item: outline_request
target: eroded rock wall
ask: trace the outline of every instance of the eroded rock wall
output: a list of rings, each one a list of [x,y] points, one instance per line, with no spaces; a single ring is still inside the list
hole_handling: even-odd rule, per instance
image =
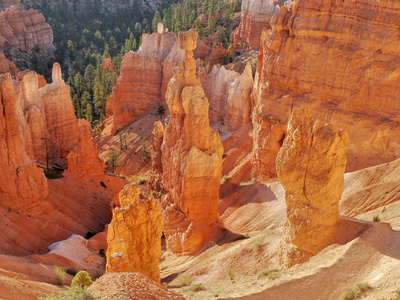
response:
[[[288,8],[284,7],[271,19],[272,30],[263,33],[254,87],[254,97],[256,106],[253,114],[254,136],[254,163],[260,175],[274,173],[274,167],[269,162],[275,159],[265,157],[264,153],[271,150],[271,156],[275,155],[276,145],[268,146],[263,142],[271,136],[273,141],[282,140],[285,136],[280,125],[286,125],[292,109],[305,105],[309,106],[314,116],[323,122],[328,122],[349,132],[350,147],[347,154],[348,161],[347,171],[352,171],[392,160],[400,156],[400,126],[398,114],[400,103],[398,99],[400,84],[400,73],[395,62],[400,59],[396,46],[399,42],[397,23],[400,12],[400,8],[393,2],[378,2],[370,0],[337,2],[329,0],[307,1],[299,0]]]
[[[113,131],[116,132],[119,126],[124,127],[135,121],[151,111],[162,105],[167,85],[173,74],[172,70],[184,57],[183,51],[178,48],[177,37],[174,33],[163,32],[143,36],[143,43],[137,54],[132,51],[125,55],[121,67],[121,73],[107,103],[107,117],[113,115]]]
[[[46,23],[42,14],[34,10],[25,11],[23,7],[20,3],[9,7],[8,6],[13,3],[3,3],[4,10],[0,12],[0,49],[4,49],[6,42],[12,47],[28,51],[36,45],[45,46],[52,46],[53,40],[53,31],[49,24]]]

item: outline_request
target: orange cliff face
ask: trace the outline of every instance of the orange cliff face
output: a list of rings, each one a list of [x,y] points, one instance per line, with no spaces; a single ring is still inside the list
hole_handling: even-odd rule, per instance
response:
[[[400,8],[392,2],[379,2],[364,0],[356,3],[349,1],[339,3],[328,0],[298,1],[288,8],[284,7],[271,19],[272,29],[263,33],[253,93],[256,107],[253,112],[254,138],[254,164],[259,174],[275,174],[274,158],[281,143],[285,136],[284,127],[293,109],[305,105],[309,106],[313,115],[322,122],[330,122],[336,127],[343,128],[349,135],[350,147],[347,153],[347,171],[352,171],[392,160],[399,157],[400,123],[398,115],[400,104],[398,97],[400,90],[400,72],[393,63],[400,58],[397,48],[393,46],[399,43],[397,20],[400,15]],[[273,143],[264,143],[269,139]]]
[[[1,172],[0,191],[0,203],[2,207],[13,210],[20,211],[41,202],[48,195],[47,181],[41,169],[38,168],[25,149],[26,144],[25,140],[24,133],[21,129],[18,118],[18,109],[21,109],[17,100],[18,96],[14,88],[12,79],[10,74],[0,76],[1,99],[0,108],[1,112],[0,117],[0,168]]]
[[[162,255],[161,246],[161,239],[164,221],[161,215],[161,207],[158,201],[153,198],[149,199],[141,199],[139,187],[136,187],[131,184],[126,186],[119,194],[120,207],[113,209],[113,218],[109,226],[107,238],[108,245],[107,256],[107,273],[122,272],[139,272],[156,282],[160,282],[160,274],[159,263]]]
[[[34,10],[25,11],[22,5],[17,1],[16,5],[5,8],[10,4],[5,3],[3,4],[5,10],[0,12],[0,49],[5,49],[5,43],[8,42],[11,47],[19,48],[25,50],[29,50],[36,45],[45,46],[52,46],[53,40],[53,32],[49,24],[46,23],[42,14]]]
[[[73,112],[72,102],[69,95],[69,87],[65,85],[61,78],[61,69],[56,63],[53,70],[53,83],[40,88],[40,77],[34,72],[20,72],[18,81],[12,79],[10,74],[0,75],[1,102],[0,127],[0,165],[1,169],[0,192],[0,222],[6,225],[0,239],[0,253],[10,253],[19,255],[42,251],[53,242],[67,238],[73,233],[85,235],[88,231],[99,232],[110,219],[109,205],[114,193],[118,191],[126,184],[126,180],[103,175],[103,162],[99,159],[95,145],[91,137],[90,124],[84,120],[77,120]],[[59,154],[67,160],[68,172],[64,172],[64,177],[56,180],[47,180],[42,169],[37,167],[36,163],[43,163],[45,156],[42,137],[54,138],[60,147]],[[87,176],[91,180],[83,180]]]
[[[174,76],[169,83],[166,97],[171,116],[169,122],[165,127],[164,138],[161,148],[162,153],[163,185],[166,194],[162,196],[161,202],[165,219],[165,227],[164,232],[166,237],[167,249],[177,254],[192,254],[202,247],[210,236],[217,220],[217,213],[219,198],[219,188],[221,176],[223,147],[218,134],[210,128],[208,114],[209,104],[204,92],[196,75],[196,63],[193,57],[193,51],[199,34],[195,31],[179,33],[179,41],[181,49],[185,52],[187,58],[179,64]]]
[[[121,67],[121,73],[107,103],[106,113],[108,117],[113,115],[113,133],[117,131],[119,126],[124,127],[128,125],[142,117],[147,113],[163,105],[163,101],[168,82],[173,76],[173,70],[184,57],[184,52],[178,46],[177,37],[174,33],[163,32],[143,36],[143,43],[137,54],[132,51],[125,55]]]
[[[248,44],[251,48],[255,48],[260,46],[260,39],[263,29],[267,29],[271,28],[269,23],[273,14],[279,10],[279,4],[283,5],[284,1],[280,1],[276,2],[271,0],[243,0],[241,8],[241,18],[240,25],[234,33],[234,39],[236,43],[244,43]],[[275,5],[274,3],[280,3]]]

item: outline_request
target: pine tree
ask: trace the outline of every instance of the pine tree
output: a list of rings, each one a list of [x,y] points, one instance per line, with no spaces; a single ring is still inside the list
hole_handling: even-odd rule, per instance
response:
[[[86,120],[90,122],[92,125],[93,121],[93,111],[92,106],[89,102],[87,105],[86,112]]]

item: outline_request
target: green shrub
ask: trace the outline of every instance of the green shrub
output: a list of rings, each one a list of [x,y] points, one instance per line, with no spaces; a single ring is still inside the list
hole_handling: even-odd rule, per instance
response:
[[[257,238],[253,241],[253,250],[257,251],[260,250],[261,246],[263,245],[265,240],[265,236],[261,236]]]
[[[90,286],[93,282],[89,275],[86,271],[79,271],[72,280],[71,287],[78,287],[82,289],[85,287]]]
[[[227,272],[228,276],[230,279],[231,280],[233,280],[234,279],[236,275],[234,270],[231,268],[229,268]]]
[[[137,181],[137,184],[140,185],[144,184],[145,183],[147,179],[142,177],[139,177]]]
[[[221,184],[223,184],[231,180],[231,177],[226,175],[225,175],[222,177]]]
[[[396,300],[400,300],[400,289],[399,289],[397,290],[396,291]]]
[[[272,280],[279,277],[279,270],[277,269],[267,269],[265,270],[264,270],[258,274],[258,278],[260,278],[268,276],[268,279]]]
[[[65,276],[66,272],[63,268],[59,266],[55,266],[55,271],[54,269],[55,274],[55,278],[56,284],[60,285],[64,285]]]
[[[72,289],[62,291],[58,293],[49,295],[45,297],[39,298],[41,300],[92,300],[96,299],[91,292],[85,289],[78,288],[76,287],[70,288]]]
[[[380,222],[381,219],[380,218],[378,215],[375,215],[373,218],[373,222]]]
[[[192,284],[193,280],[193,278],[192,277],[181,274],[180,274],[177,279],[177,284],[179,287],[190,286]]]
[[[72,267],[65,269],[66,273],[70,275],[75,276],[77,274],[77,270],[73,267]]]
[[[372,288],[368,283],[359,283],[357,284],[351,288],[349,288],[341,294],[340,299],[341,300],[353,300],[358,298],[366,291]]]
[[[206,290],[206,288],[201,284],[196,284],[189,288],[189,291],[197,292]]]

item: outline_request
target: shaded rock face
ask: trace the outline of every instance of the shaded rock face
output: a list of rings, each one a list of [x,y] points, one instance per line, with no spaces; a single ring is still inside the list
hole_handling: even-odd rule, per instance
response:
[[[348,1],[342,3],[326,0],[311,1],[298,1],[288,8],[284,7],[271,19],[272,29],[263,34],[253,94],[256,106],[253,114],[255,164],[258,164],[258,172],[266,174],[273,168],[267,162],[260,159],[265,148],[260,143],[273,132],[265,125],[265,118],[270,116],[279,123],[286,124],[292,110],[303,105],[309,106],[314,116],[323,122],[328,122],[347,131],[351,146],[347,153],[347,171],[352,171],[389,161],[399,157],[400,125],[398,115],[400,104],[398,97],[400,86],[400,72],[392,63],[400,59],[398,51],[392,46],[398,44],[397,19],[400,14],[400,10],[396,3],[365,0],[356,3]]]
[[[121,207],[113,210],[113,218],[109,226],[107,239],[108,243],[107,258],[107,273],[120,272],[138,272],[157,282],[160,282],[160,277],[159,262],[162,254],[161,247],[161,239],[164,221],[161,215],[161,208],[159,202],[153,198],[149,200],[145,199],[140,199],[140,189],[132,185],[128,185],[119,193],[119,200]]]
[[[15,65],[15,64],[9,61],[5,56],[3,52],[0,52],[0,74],[10,73],[11,74],[13,78],[15,78],[19,72],[19,70]]]
[[[151,163],[152,167],[151,169],[149,181],[150,187],[152,191],[159,200],[165,191],[163,187],[162,180],[163,169],[162,166],[162,155],[161,148],[163,140],[164,134],[164,127],[160,121],[157,121],[154,125],[154,129],[152,133],[151,143],[152,147],[151,156]]]
[[[21,117],[22,109],[18,94],[14,88],[13,81],[10,74],[0,75],[0,87],[1,91],[0,102],[0,175],[0,206],[17,211],[22,211],[43,201],[48,192],[47,181],[42,170],[38,168],[27,152],[26,145],[29,149],[29,130],[24,130],[26,123],[20,125],[19,120]]]
[[[42,14],[34,10],[25,11],[23,7],[19,2],[12,6],[8,7],[11,3],[6,2],[1,5],[6,9],[0,12],[0,49],[5,49],[5,43],[8,42],[11,47],[18,48],[25,50],[29,50],[36,45],[45,46],[52,46],[53,40],[53,32],[49,24],[46,23]]]
[[[226,59],[228,55],[228,51],[223,47],[222,43],[216,42],[216,40],[212,38],[203,38],[202,40],[198,40],[196,49],[194,51],[194,59],[201,59],[207,65],[211,67],[217,64],[222,64]]]
[[[346,151],[349,147],[349,142],[347,134],[341,130],[337,133],[333,130],[331,125],[324,125],[319,121],[314,121],[310,109],[302,107],[293,111],[288,123],[287,136],[278,154],[276,161],[278,177],[285,190],[285,196],[287,207],[287,214],[284,229],[282,261],[289,266],[306,260],[337,240],[339,224],[339,205],[344,185],[344,174],[346,162]]]
[[[209,114],[210,116],[210,123],[220,122],[225,125],[228,125],[231,129],[235,130],[250,122],[250,114],[252,105],[251,100],[251,95],[253,84],[253,79],[251,66],[249,63],[242,74],[240,74],[235,71],[227,70],[225,67],[218,64],[214,66],[211,72],[207,74],[207,67],[198,67],[197,73],[201,81],[205,94],[209,100],[210,104]]]
[[[234,34],[234,39],[236,43],[247,43],[251,48],[255,48],[260,46],[260,40],[263,29],[267,29],[271,28],[270,23],[271,18],[273,14],[279,10],[279,4],[274,5],[276,1],[268,0],[243,0],[241,8],[241,20],[240,25]],[[285,2],[283,1],[278,1],[279,2]]]
[[[177,254],[192,254],[201,248],[209,237],[217,220],[217,212],[219,197],[219,188],[221,175],[223,147],[218,134],[210,128],[208,113],[209,106],[208,101],[200,84],[200,80],[196,76],[196,63],[193,57],[193,51],[199,34],[195,31],[189,31],[179,34],[179,41],[181,49],[185,52],[187,58],[179,64],[174,76],[169,83],[166,97],[171,116],[168,124],[166,125],[162,147],[163,185],[166,191],[162,198],[163,214],[165,218],[165,227],[164,232],[166,237],[167,249]]]
[[[121,67],[121,73],[110,97],[107,103],[106,113],[108,117],[113,115],[114,128],[113,131],[116,132],[119,126],[124,127],[137,120],[146,114],[162,105],[168,83],[173,75],[173,70],[184,57],[184,52],[178,46],[177,37],[174,33],[163,32],[143,36],[143,43],[137,54],[132,51],[125,55]]]

